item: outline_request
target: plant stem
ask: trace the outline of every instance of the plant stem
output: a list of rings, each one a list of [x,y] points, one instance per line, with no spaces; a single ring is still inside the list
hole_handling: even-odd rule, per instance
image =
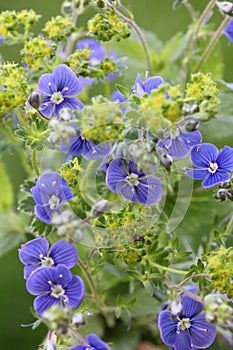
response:
[[[32,162],[32,166],[37,176],[41,175],[40,174],[39,167],[38,169],[37,162],[37,154],[36,149],[33,149],[32,152],[31,157],[32,155],[31,164]]]
[[[226,16],[213,36],[211,40],[205,50],[197,65],[194,70],[194,73],[197,73],[207,58],[208,57],[217,41],[222,34],[222,32],[225,27],[231,19],[231,17],[227,16]]]
[[[206,18],[209,14],[209,13],[215,5],[217,1],[218,0],[211,0],[207,5],[201,16],[197,25],[196,30],[194,34],[194,38],[196,39],[200,30],[201,27]]]
[[[233,229],[233,215],[232,215],[227,225],[226,230],[226,234],[231,234]]]
[[[199,277],[207,278],[211,278],[210,277],[209,275],[204,273],[199,273],[201,274],[194,274],[186,278],[177,285],[170,288],[177,288],[179,289],[181,287],[191,279]]]
[[[124,21],[130,25],[135,31],[138,36],[140,41],[142,45],[146,60],[147,64],[147,69],[151,74],[153,71],[153,66],[151,61],[149,52],[146,41],[145,40],[140,29],[136,23],[135,22],[135,21],[128,17],[127,17],[117,10],[114,5],[113,5],[108,1],[106,1],[107,6],[115,13]]]
[[[190,15],[190,17],[194,20],[196,20],[196,16],[195,11],[194,12],[192,5],[187,1],[189,0],[183,0],[182,2],[184,6],[185,6],[187,10]]]
[[[148,260],[148,255],[147,258],[146,258],[149,263],[149,265],[157,268],[164,271],[169,272],[176,274],[184,275],[188,273],[188,271],[180,270],[173,268],[167,267],[154,262],[150,260]]]
[[[20,122],[28,132],[30,134],[28,135],[35,136],[30,127],[25,121],[17,109],[15,107],[14,111],[16,115]]]

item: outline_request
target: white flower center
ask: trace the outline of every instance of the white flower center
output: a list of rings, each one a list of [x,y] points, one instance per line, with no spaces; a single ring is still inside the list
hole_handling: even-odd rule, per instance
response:
[[[218,168],[218,165],[215,161],[214,163],[210,162],[209,161],[209,166],[208,171],[212,174],[216,173],[216,172]]]
[[[56,209],[60,202],[60,198],[56,197],[58,196],[52,195],[49,200],[48,203],[50,207],[51,211],[52,210]]]
[[[42,266],[53,266],[54,264],[54,260],[50,257],[44,257],[41,261]]]
[[[54,285],[51,289],[51,296],[52,296],[58,299],[59,298],[64,295],[65,291],[62,286],[58,284],[59,285]]]
[[[138,176],[137,174],[133,173],[132,173],[128,175],[126,179],[127,183],[133,186],[137,186],[139,185]]]
[[[55,104],[57,105],[63,102],[64,99],[62,93],[59,91],[55,92],[54,92],[51,96],[50,100]]]
[[[179,321],[177,325],[177,329],[176,333],[179,334],[181,329],[183,331],[190,328],[191,326],[190,319],[188,318],[184,318],[180,320]]]

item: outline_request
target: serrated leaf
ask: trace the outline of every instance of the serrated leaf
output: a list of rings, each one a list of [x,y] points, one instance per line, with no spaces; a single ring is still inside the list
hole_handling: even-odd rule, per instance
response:
[[[134,270],[127,270],[127,273],[131,276],[141,281],[143,281],[144,277],[143,275],[138,272]]]
[[[115,86],[118,91],[121,92],[127,99],[130,95],[130,91],[126,88],[123,86],[119,84],[116,84]]]
[[[9,176],[8,176],[6,168],[4,164],[2,162],[0,165],[0,180],[1,178],[0,185],[0,194],[1,192],[0,201],[0,211],[7,211],[12,207],[13,201],[13,193],[11,184]]]
[[[35,234],[40,235],[44,235],[46,236],[52,232],[53,228],[53,226],[42,222],[38,219],[35,217],[34,217],[31,223],[30,227],[30,231]]]

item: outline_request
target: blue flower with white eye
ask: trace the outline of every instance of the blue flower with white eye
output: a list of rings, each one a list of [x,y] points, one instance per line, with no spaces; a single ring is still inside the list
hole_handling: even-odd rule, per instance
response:
[[[55,118],[59,116],[60,112],[63,108],[69,108],[73,110],[82,109],[84,105],[75,97],[82,91],[82,86],[79,79],[78,79],[73,71],[69,67],[63,64],[57,66],[51,74],[49,73],[43,74],[39,80],[38,85],[38,92],[42,94],[42,100],[38,110],[45,118],[50,119],[54,113]]]
[[[33,197],[34,201],[36,202],[35,211],[36,216],[43,222],[50,224],[52,223],[52,218],[54,214],[60,214],[60,207],[67,201],[71,200],[73,197],[73,192],[68,188],[68,184],[65,179],[64,179],[57,173],[52,172],[50,173],[45,173],[40,176],[37,181],[35,186],[31,190]]]
[[[224,29],[224,31],[223,31],[227,38],[227,39],[233,43],[233,21],[232,19]]]
[[[105,157],[107,155],[108,155],[111,149],[111,145],[107,145],[99,143],[94,143],[85,138],[81,135],[81,133],[80,129],[76,129],[76,136],[70,138],[70,139],[68,144],[62,143],[60,147],[61,151],[67,154],[68,158],[73,157],[71,156],[77,157],[81,155],[86,159],[89,160],[93,160]]]
[[[134,88],[134,93],[140,98],[145,94],[146,94],[150,95],[152,90],[156,90],[162,84],[164,84],[164,80],[159,76],[153,76],[146,79],[144,80],[146,81],[142,81],[140,74],[138,74],[135,81]]]
[[[210,346],[214,342],[216,335],[216,327],[212,324],[207,322],[203,313],[203,304],[193,299],[186,295],[182,294],[181,297],[181,301],[182,309],[174,316],[170,310],[164,310],[160,312],[158,319],[158,325],[162,339],[165,344],[169,345],[171,350],[194,350],[198,348],[205,348]]]
[[[86,336],[86,340],[87,344],[85,345],[79,345],[72,348],[71,350],[89,350],[87,349],[96,350],[111,350],[107,345],[107,344],[102,341],[99,337],[94,334],[90,334]]]
[[[60,264],[64,265],[68,268],[72,268],[77,263],[78,259],[78,253],[76,248],[73,244],[69,243],[64,240],[60,240],[53,244],[50,249],[47,239],[43,238],[36,238],[32,240],[21,246],[19,250],[19,258],[21,262],[25,265],[24,270],[24,278],[27,279],[30,275],[34,271],[43,266],[56,266]]]
[[[203,179],[202,184],[203,188],[208,188],[220,183],[225,182],[229,180],[231,175],[231,171],[233,171],[233,149],[228,146],[224,146],[224,148],[219,152],[216,146],[212,144],[208,143],[204,143],[194,147],[191,151],[190,155],[191,163],[198,168],[191,169],[186,172],[186,175],[193,179],[197,179],[198,180]]]
[[[28,278],[26,283],[26,287],[30,294],[37,295],[36,299],[34,301],[34,308],[38,316],[42,317],[44,312],[56,303],[61,308],[65,306],[76,309],[78,308],[84,298],[85,292],[85,288],[83,280],[79,276],[73,275],[71,273],[67,267],[63,265],[59,265],[56,267],[52,267],[48,266],[42,267],[34,271]]]
[[[161,153],[161,149],[164,149],[169,155],[175,159],[179,160],[184,158],[185,157],[190,153],[191,149],[202,141],[202,137],[201,133],[197,130],[193,131],[181,131],[178,127],[175,135],[169,135],[167,136],[163,139],[158,141],[157,147],[159,150],[160,148],[159,153]]]
[[[126,199],[133,202],[138,202],[147,205],[152,205],[157,203],[161,200],[162,194],[162,189],[160,180],[156,177],[151,175],[147,175],[143,172],[138,170],[133,160],[130,160],[128,164],[128,169],[127,171],[124,161],[119,158],[111,161],[107,169],[106,174],[106,183],[110,190],[116,193],[119,193]]]

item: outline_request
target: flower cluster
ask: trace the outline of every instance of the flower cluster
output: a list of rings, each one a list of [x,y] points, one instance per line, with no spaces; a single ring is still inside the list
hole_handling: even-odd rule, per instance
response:
[[[81,303],[84,297],[85,291],[84,281],[78,276],[72,275],[69,269],[77,263],[78,259],[78,254],[75,246],[63,240],[58,241],[52,245],[51,249],[49,251],[49,242],[44,238],[37,238],[28,242],[21,247],[19,251],[19,257],[22,263],[25,264],[24,272],[24,276],[27,280],[26,285],[27,290],[33,295],[37,295],[34,302],[34,309],[39,317],[43,317],[43,313],[56,303],[61,308],[65,306],[77,309]]]

